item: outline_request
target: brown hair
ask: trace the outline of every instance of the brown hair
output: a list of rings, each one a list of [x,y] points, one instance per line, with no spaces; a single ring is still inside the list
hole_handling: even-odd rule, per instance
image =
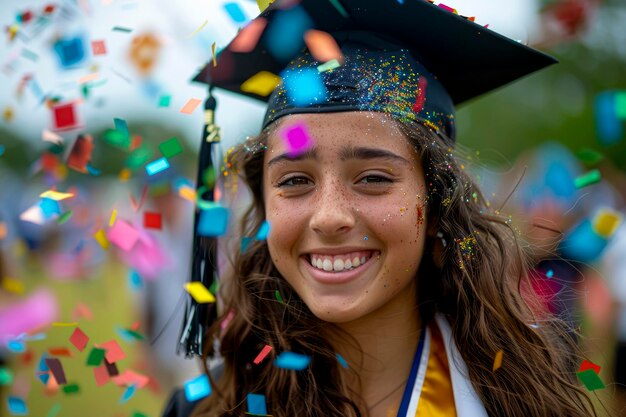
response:
[[[573,341],[567,335],[563,324],[544,313],[540,318],[533,316],[536,306],[521,296],[527,283],[528,259],[507,221],[489,209],[480,191],[455,159],[447,141],[421,125],[397,122],[422,160],[429,192],[427,221],[443,234],[448,243],[438,260],[434,254],[434,239],[430,237],[418,273],[418,277],[439,277],[439,279],[420,279],[418,285],[418,304],[422,321],[427,322],[437,312],[444,314],[451,324],[454,340],[467,366],[469,377],[490,416],[585,416],[596,414],[589,398],[576,382],[575,371],[578,362]],[[211,380],[215,392],[196,407],[194,416],[231,416],[244,414],[247,393],[265,393],[269,413],[276,417],[360,416],[365,409],[357,391],[346,386],[332,346],[323,335],[337,327],[315,317],[273,265],[267,246],[264,241],[256,241],[243,252],[236,251],[231,275],[222,280],[220,295],[224,304],[223,312],[207,333],[207,341],[219,339],[219,353],[212,343],[206,343],[205,359],[218,353],[223,356],[224,372],[219,381]],[[253,236],[265,219],[262,185],[264,152],[269,134],[267,130],[233,149],[228,158],[252,192],[253,203],[242,219],[242,236]],[[288,350],[312,355],[311,365],[305,370],[298,372],[276,368],[268,358],[259,365],[252,365],[254,358],[265,344],[273,347],[272,354]],[[496,371],[492,370],[495,354],[504,351],[504,365]],[[225,331],[220,330],[230,311],[234,311]],[[276,290],[285,302],[276,299]]]

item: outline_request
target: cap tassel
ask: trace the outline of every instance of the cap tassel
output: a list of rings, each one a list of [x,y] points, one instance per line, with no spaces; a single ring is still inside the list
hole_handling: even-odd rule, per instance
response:
[[[193,298],[189,297],[186,306],[183,326],[181,330],[177,352],[184,352],[185,357],[202,356],[204,338],[207,328],[217,319],[217,310],[216,303],[199,304]],[[199,281],[207,288],[211,288],[214,281],[217,262],[217,238],[198,235],[198,228],[200,216],[200,209],[196,207],[194,215],[194,234],[193,239],[191,273],[190,282]],[[196,197],[208,201],[214,201],[213,187],[204,188],[203,177],[206,170],[213,168],[212,155],[212,144],[220,142],[220,129],[214,122],[216,103],[209,87],[209,95],[204,104],[205,112],[205,119],[202,144],[200,148],[198,168],[196,182],[196,192],[203,188],[203,194]]]

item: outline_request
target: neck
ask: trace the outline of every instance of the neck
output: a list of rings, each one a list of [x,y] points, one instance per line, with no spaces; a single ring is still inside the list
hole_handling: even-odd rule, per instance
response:
[[[337,350],[348,362],[353,373],[346,373],[347,386],[357,390],[363,404],[371,416],[379,415],[388,416],[388,410],[399,407],[412,364],[419,339],[421,323],[417,306],[415,284],[393,297],[389,303],[377,310],[352,322],[337,324],[340,328],[358,343],[357,345],[343,339],[337,343]]]

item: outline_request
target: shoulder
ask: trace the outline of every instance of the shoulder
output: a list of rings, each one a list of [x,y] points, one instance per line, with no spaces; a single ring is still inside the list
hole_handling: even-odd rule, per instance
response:
[[[172,393],[161,417],[190,417],[195,407],[202,401],[201,400],[191,401],[187,400],[185,393],[184,388],[178,388]],[[219,379],[223,372],[223,364],[221,361],[211,365],[211,374],[214,379]]]

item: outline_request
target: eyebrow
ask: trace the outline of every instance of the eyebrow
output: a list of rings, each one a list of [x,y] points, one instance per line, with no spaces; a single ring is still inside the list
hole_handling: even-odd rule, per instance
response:
[[[383,159],[393,162],[397,162],[408,165],[412,165],[409,161],[403,157],[396,154],[390,151],[378,148],[358,147],[347,145],[342,148],[339,153],[339,157],[342,161],[358,159],[363,160]],[[283,154],[273,158],[268,163],[268,167],[285,161],[292,162],[310,159],[317,160],[318,158],[318,154],[317,147],[313,147],[305,152],[296,156],[288,154]]]

